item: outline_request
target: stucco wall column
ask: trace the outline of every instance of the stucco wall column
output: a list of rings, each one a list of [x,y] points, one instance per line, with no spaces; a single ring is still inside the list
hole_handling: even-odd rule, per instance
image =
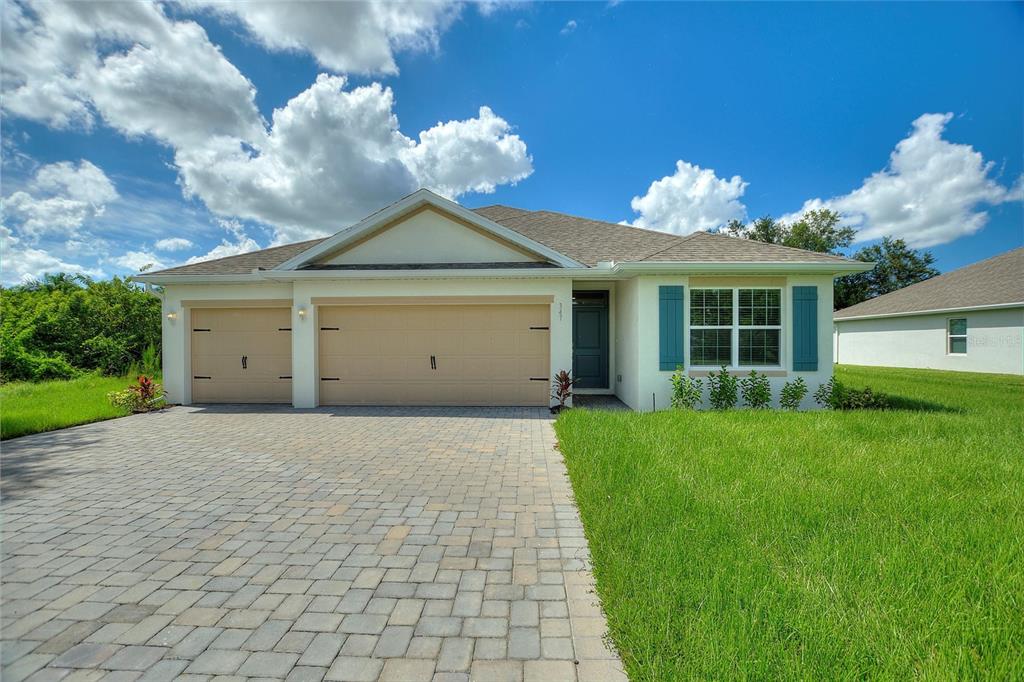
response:
[[[297,285],[295,289],[292,311],[292,373],[293,407],[298,408],[313,408],[318,406],[318,380],[317,376],[318,350],[317,346],[318,332],[317,310],[311,303],[311,298],[307,286]]]

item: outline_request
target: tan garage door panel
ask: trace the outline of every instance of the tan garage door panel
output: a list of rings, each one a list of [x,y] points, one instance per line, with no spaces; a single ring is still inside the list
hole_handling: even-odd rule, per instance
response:
[[[396,305],[390,306],[328,306],[319,309],[320,341],[320,403],[333,404],[545,405],[549,403],[550,309],[548,305],[447,305],[415,306]]]
[[[198,308],[191,311],[192,334],[192,400],[197,403],[226,402],[251,403],[292,402],[291,364],[291,314],[288,308],[206,309]]]

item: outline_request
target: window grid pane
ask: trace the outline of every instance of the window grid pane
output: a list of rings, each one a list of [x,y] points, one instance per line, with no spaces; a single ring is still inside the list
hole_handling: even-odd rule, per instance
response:
[[[740,289],[738,293],[739,326],[779,326],[781,322],[781,291],[776,289]]]
[[[758,366],[779,365],[779,359],[780,331],[773,329],[739,329],[738,361],[740,366]]]
[[[691,293],[690,308],[690,326],[732,326],[733,296],[732,289],[692,289]]]
[[[965,318],[949,319],[949,335],[966,335],[967,331],[967,321]]]
[[[731,361],[731,329],[691,329],[691,364],[696,365],[729,365]]]

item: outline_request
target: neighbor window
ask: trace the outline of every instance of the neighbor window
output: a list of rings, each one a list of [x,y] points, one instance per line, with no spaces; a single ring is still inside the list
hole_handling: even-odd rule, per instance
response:
[[[948,341],[947,346],[949,354],[967,354],[967,322],[966,318],[952,318],[948,320]]]
[[[690,338],[691,364],[695,366],[776,366],[780,364],[781,322],[781,290],[773,288],[737,288],[733,289],[692,289],[690,297]]]

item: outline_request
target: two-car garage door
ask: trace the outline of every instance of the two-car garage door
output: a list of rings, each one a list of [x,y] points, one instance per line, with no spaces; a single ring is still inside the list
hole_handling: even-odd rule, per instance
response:
[[[550,307],[545,304],[503,304],[379,305],[320,306],[318,313],[318,381],[321,404],[460,405],[547,405],[549,401]],[[291,402],[291,314],[288,308],[200,309],[192,310],[192,402]]]
[[[320,404],[480,405],[548,405],[550,340],[548,305],[468,305],[360,305],[320,307],[319,316]]]

